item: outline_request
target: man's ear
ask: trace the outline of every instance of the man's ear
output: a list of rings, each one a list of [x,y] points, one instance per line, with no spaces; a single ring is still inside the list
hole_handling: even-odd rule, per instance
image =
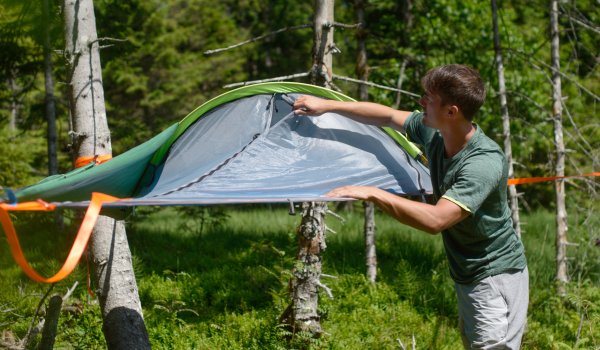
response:
[[[447,112],[448,116],[452,117],[456,117],[458,114],[459,110],[458,106],[454,105],[447,105]]]

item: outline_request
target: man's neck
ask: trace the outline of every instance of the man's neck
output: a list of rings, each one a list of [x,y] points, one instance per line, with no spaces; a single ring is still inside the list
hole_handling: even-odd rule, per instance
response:
[[[460,152],[466,146],[468,142],[474,135],[476,130],[476,126],[469,121],[465,121],[465,122],[455,126],[447,130],[439,130],[442,134],[444,142],[445,154],[445,158],[450,158],[454,156]]]

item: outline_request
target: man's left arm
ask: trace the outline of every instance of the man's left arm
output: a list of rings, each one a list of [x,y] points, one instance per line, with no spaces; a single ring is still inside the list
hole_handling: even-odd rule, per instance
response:
[[[359,186],[345,186],[333,190],[326,195],[330,197],[343,197],[356,199],[370,201],[402,223],[426,232],[432,234],[436,234],[456,224],[466,218],[471,213],[449,200],[442,198],[434,205],[419,202],[403,198],[375,187]]]

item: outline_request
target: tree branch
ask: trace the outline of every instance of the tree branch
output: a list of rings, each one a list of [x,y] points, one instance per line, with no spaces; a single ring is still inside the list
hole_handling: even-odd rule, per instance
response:
[[[299,73],[286,76],[282,76],[278,77],[265,79],[261,80],[248,81],[235,83],[224,85],[223,88],[231,88],[249,85],[254,84],[267,82],[282,81],[296,78],[309,76],[310,74],[309,72],[305,72],[303,73]]]
[[[287,27],[276,30],[262,35],[224,48],[220,48],[212,50],[208,50],[204,52],[204,55],[209,55],[229,50],[248,44],[254,42],[267,38],[283,32],[312,27],[312,23],[307,24],[303,24],[295,26]]]
[[[323,284],[319,281],[318,282],[317,280],[316,285],[324,290],[330,299],[334,299],[332,292],[330,288]]]
[[[572,16],[568,13],[567,12],[563,12],[562,14],[567,16],[569,20],[581,26],[598,34],[600,34],[600,28],[592,26],[594,25],[592,24],[586,23]]]
[[[532,56],[526,53],[519,50],[513,49],[507,49],[507,51],[517,53],[517,57],[521,58],[527,61],[535,68],[541,71],[542,68],[531,61],[533,60],[551,71],[555,69],[546,63],[536,59],[532,58]],[[595,94],[573,78],[562,72],[562,71],[558,70],[557,73],[567,80],[570,81],[595,100],[600,102],[600,96]]]
[[[355,29],[360,27],[364,24],[360,23],[352,24],[346,24],[338,22],[336,22],[328,23],[330,22],[324,24],[324,25],[330,28],[330,27],[334,27],[348,29]]]
[[[90,43],[92,43],[104,41],[121,42],[126,42],[129,40],[125,39],[120,39],[108,37],[100,37]]]
[[[67,289],[67,292],[62,296],[63,301],[66,301],[72,294],[78,285],[79,282],[77,281],[75,281],[73,285],[70,289]]]
[[[420,98],[420,95],[407,91],[387,86],[374,83],[357,79],[351,78],[345,76],[341,76],[333,74],[332,78],[335,79],[345,81],[353,82],[359,84],[375,87],[386,90],[393,91],[405,94],[412,97],[419,98]]]
[[[578,137],[588,149],[587,149],[581,145],[577,142],[576,143],[587,156],[593,159],[593,157],[591,153],[594,148],[581,133],[572,116],[568,108],[564,102],[563,103],[563,109],[566,113],[572,126],[576,133]]]

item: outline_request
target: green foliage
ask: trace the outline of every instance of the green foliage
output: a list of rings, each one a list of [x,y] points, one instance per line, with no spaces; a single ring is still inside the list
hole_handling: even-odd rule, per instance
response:
[[[0,128],[0,144],[3,145],[0,154],[0,185],[15,188],[30,184],[40,179],[43,173],[40,173],[38,168],[34,168],[31,164],[37,164],[41,165],[47,163],[43,139],[35,137],[31,137],[26,133],[17,134],[4,128]]]
[[[287,284],[294,261],[296,219],[277,206],[237,208],[231,211],[212,208],[155,211],[144,207],[131,220],[129,235],[146,321],[154,348],[247,349],[278,349],[306,347],[335,349],[398,348],[397,338],[407,345],[414,333],[418,348],[451,349],[461,346],[456,330],[455,299],[440,239],[402,228],[388,218],[378,217],[379,282],[374,287],[365,281],[361,217],[351,214],[345,225],[334,220],[328,224],[340,234],[329,236],[324,259],[326,272],[339,278],[323,281],[334,290],[335,300],[322,299],[320,307],[327,335],[315,341],[299,335],[292,344],[276,321],[287,305]],[[95,0],[99,36],[125,40],[102,50],[103,80],[115,154],[121,153],[182,118],[205,100],[220,93],[226,83],[306,72],[311,66],[312,31],[307,29],[286,32],[219,54],[207,56],[202,52],[238,43],[280,28],[312,22],[311,2],[272,0],[210,1],[206,0],[130,1]],[[554,294],[554,219],[550,213],[555,192],[551,183],[521,186],[523,207],[531,209],[523,224],[531,281],[531,309],[524,349],[598,348],[600,251],[595,242],[600,238],[596,181],[570,180],[568,184],[569,242],[571,282],[566,298]],[[372,0],[365,7],[370,80],[395,87],[402,62],[407,62],[403,89],[420,93],[420,79],[432,66],[453,62],[466,63],[480,70],[488,88],[487,102],[476,120],[489,136],[501,143],[502,136],[491,30],[490,2]],[[0,186],[18,187],[37,181],[46,171],[43,117],[42,34],[50,30],[53,49],[63,48],[57,2],[51,0],[51,22],[42,22],[39,3],[5,0],[0,5]],[[553,175],[554,156],[548,36],[548,3],[540,0],[525,1],[499,1],[499,18],[517,177]],[[561,61],[565,135],[568,175],[598,170],[600,131],[597,120],[599,83],[598,33],[579,23],[598,24],[600,15],[594,2],[562,1],[561,6]],[[20,338],[26,333],[35,306],[45,287],[29,282],[12,262],[7,244],[0,244],[0,279],[12,287],[0,290],[0,325]],[[73,227],[65,234],[53,225],[50,217],[15,215],[25,252],[35,267],[48,274],[57,270],[72,239]],[[83,312],[62,316],[57,347],[105,349],[98,305],[85,305]],[[353,30],[335,28],[335,40],[342,53],[335,56],[334,73],[354,76],[356,44]],[[57,84],[62,169],[68,169],[67,105]],[[336,21],[356,23],[352,1],[336,1]],[[392,105],[397,97],[393,92],[370,88],[370,100]],[[56,288],[63,290],[77,280],[83,283],[86,273],[84,265]],[[66,81],[63,65],[54,55],[57,82]],[[16,130],[6,129],[15,102],[18,106]],[[401,109],[419,109],[417,99],[403,97]],[[355,84],[338,83],[347,94],[355,95]],[[83,305],[85,298],[81,287],[75,302]],[[74,216],[67,216],[67,223],[78,223]]]
[[[100,37],[124,41],[102,41],[103,83],[114,153],[118,154],[146,140],[169,125],[181,119],[198,105],[222,92],[226,83],[306,72],[312,65],[312,33],[310,28],[283,32],[219,54],[203,55],[206,50],[224,47],[289,26],[311,23],[313,10],[311,3],[277,0],[209,1],[205,0],[129,1],[95,0],[98,33]],[[403,89],[420,94],[420,79],[429,68],[444,63],[456,62],[468,64],[480,70],[488,88],[487,102],[477,117],[477,122],[489,136],[502,144],[502,136],[491,26],[490,2],[468,2],[453,0],[440,0],[432,2],[377,0],[368,2],[364,8],[370,81],[390,86],[396,86],[401,64],[407,62]],[[526,4],[516,1],[499,2],[499,20],[508,98],[516,177],[547,176],[555,173],[549,60],[548,3],[536,0]],[[586,173],[596,169],[600,155],[600,131],[596,121],[599,83],[598,58],[598,34],[589,28],[599,21],[597,9],[589,2],[560,2],[562,89],[565,96],[563,114],[567,155],[566,174]],[[58,2],[50,0],[51,16],[48,22],[42,21],[40,3],[5,0],[0,6],[0,51],[8,54],[0,56],[0,124],[8,123],[14,101],[19,105],[18,130],[43,130],[42,33],[51,32],[51,47],[57,51],[63,47]],[[59,139],[62,171],[69,168],[67,122],[68,105],[62,94],[66,77],[63,61],[53,54],[58,101]],[[355,30],[335,27],[335,42],[342,52],[334,57],[334,73],[354,76],[356,53]],[[546,206],[554,201],[553,185],[540,184],[521,187],[525,209]],[[336,22],[356,23],[353,0],[336,1]],[[390,105],[396,101],[396,92],[370,88],[370,100]],[[34,173],[45,173],[45,161],[30,157],[25,160]],[[401,109],[420,109],[416,98],[402,96]],[[356,84],[337,82],[344,92],[355,96]],[[24,137],[44,139],[43,133],[35,132]],[[569,193],[576,193],[581,188],[568,188]],[[587,200],[582,196],[573,196],[578,200]]]
[[[325,334],[319,339],[298,335],[290,342],[286,330],[278,325],[278,319],[289,302],[287,287],[296,251],[295,229],[299,222],[299,216],[289,216],[286,208],[279,206],[228,207],[228,219],[219,226],[207,226],[202,236],[178,228],[186,219],[178,210],[145,208],[129,219],[128,233],[145,320],[153,348],[160,349],[370,349],[398,349],[400,341],[409,349],[414,334],[417,348],[454,349],[461,348],[453,283],[449,277],[440,236],[427,235],[400,225],[388,216],[377,214],[378,282],[373,286],[364,276],[364,253],[361,212],[344,213],[345,223],[329,216],[326,223],[338,234],[328,234],[328,247],[323,256],[323,272],[335,278],[322,277],[322,282],[333,290],[334,300],[321,293],[319,310]],[[525,215],[523,237],[530,269],[530,303],[528,324],[523,349],[592,349],[600,346],[600,314],[599,249],[592,240],[599,237],[597,217],[592,215],[571,215],[570,240],[581,245],[570,247],[573,258],[570,283],[565,297],[557,296],[554,287],[554,227],[552,213],[539,211],[531,215]],[[19,338],[23,337],[29,326],[32,314],[47,286],[30,282],[19,270],[10,257],[6,243],[0,245],[0,278],[8,287],[0,290],[0,328]],[[62,293],[76,281],[81,283],[69,303],[76,311],[61,314],[57,348],[102,349],[106,347],[102,332],[101,315],[97,304],[88,304],[85,292],[86,266],[82,263],[72,276],[55,287],[54,292]],[[47,275],[57,270],[72,240],[71,235],[57,235],[51,215],[30,214],[26,217],[19,213],[16,220],[24,248],[33,265]],[[67,231],[73,232],[78,221],[73,214],[67,216]],[[54,233],[54,239],[43,239]]]
[[[184,219],[179,227],[178,226],[179,231],[189,232],[200,235],[208,228],[215,229],[221,228],[228,218],[229,216],[222,207],[207,206],[187,206],[183,207],[177,207],[176,210]]]

